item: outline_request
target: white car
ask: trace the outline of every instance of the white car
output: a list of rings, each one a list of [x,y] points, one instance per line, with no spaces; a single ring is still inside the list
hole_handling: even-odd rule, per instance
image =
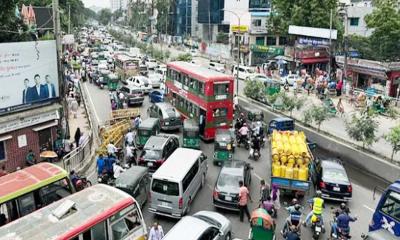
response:
[[[269,80],[270,78],[269,79],[266,75],[262,74],[254,74],[256,75],[252,76],[251,80],[254,80],[264,82]]]
[[[225,72],[225,68],[223,64],[215,62],[210,62],[208,67],[209,69],[217,71],[223,73]]]
[[[253,68],[245,66],[240,66],[239,67],[236,65],[232,67],[232,72],[235,77],[238,75],[237,69],[239,69],[239,74],[238,77],[239,79],[244,80],[249,80],[256,74]]]
[[[140,89],[141,90],[146,93],[148,93],[152,90],[152,86],[148,78],[147,78],[143,76],[132,76],[134,77],[129,77],[129,78],[125,80],[128,85],[131,85],[135,87]]]
[[[286,82],[291,86],[293,86],[295,81],[297,81],[300,77],[299,75],[295,74],[290,74],[286,76],[281,78],[281,83],[283,86]]]
[[[164,76],[162,74],[154,73],[150,73],[152,74],[148,74],[148,77],[149,81],[153,88],[159,88],[163,82]]]
[[[149,58],[146,62],[147,63],[145,63],[149,70],[154,70],[156,69],[158,65],[156,60],[154,59]]]

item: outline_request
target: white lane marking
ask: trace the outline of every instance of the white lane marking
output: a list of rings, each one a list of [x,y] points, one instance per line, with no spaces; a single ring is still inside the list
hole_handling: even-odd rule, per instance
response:
[[[260,177],[257,173],[253,172],[255,177],[257,178],[261,181],[263,178]]]
[[[86,84],[83,84],[83,85],[85,89],[85,91],[88,97],[91,104],[91,108],[93,112],[94,110],[94,112],[98,125],[100,125],[100,119],[96,110],[94,103],[90,94],[87,88]]]
[[[375,212],[375,210],[366,205],[364,205],[362,206],[372,212]]]

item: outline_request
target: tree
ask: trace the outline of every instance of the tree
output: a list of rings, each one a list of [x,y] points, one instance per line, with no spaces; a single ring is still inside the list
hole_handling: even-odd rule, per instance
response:
[[[21,19],[17,18],[15,15],[15,11],[16,7],[19,2],[16,0],[9,0],[5,1],[2,1],[1,7],[0,22],[1,29],[0,30],[0,42],[12,42],[25,41],[29,41],[33,39],[31,33],[28,32],[27,26],[23,23]]]
[[[303,118],[306,124],[309,125],[313,122],[318,126],[317,128],[318,132],[322,123],[323,122],[331,118],[332,117],[329,113],[326,107],[322,106],[320,106],[312,105],[308,110],[304,111],[303,116]]]
[[[108,24],[111,20],[112,13],[111,12],[109,9],[102,9],[99,13],[98,21],[103,25],[108,25]]]
[[[365,148],[365,146],[370,146],[371,144],[377,140],[376,133],[378,125],[377,121],[375,121],[374,116],[375,115],[365,114],[360,115],[354,114],[353,113],[352,119],[348,122],[347,120],[346,122],[346,130],[349,136],[356,141],[361,142],[363,143],[362,147]]]
[[[179,54],[176,59],[178,61],[184,61],[188,62],[192,60],[192,55],[190,54]]]
[[[285,94],[283,94],[283,108],[290,113],[290,117],[292,117],[292,113],[294,109],[300,110],[304,104],[305,100],[305,98],[301,98],[291,97]]]
[[[392,128],[391,128],[390,132],[386,135],[384,135],[384,139],[391,144],[392,148],[391,160],[393,161],[394,154],[400,150],[400,125],[397,126]]]
[[[258,99],[262,99],[264,96],[264,85],[261,81],[253,80],[249,80],[251,81],[247,81],[244,89],[244,93],[246,97],[258,100]]]
[[[372,13],[367,15],[365,18],[366,23],[368,28],[374,29],[370,37],[371,45],[377,53],[377,60],[384,61],[388,60],[393,61],[399,60],[400,52],[400,11],[398,5],[398,0],[375,0],[374,3],[375,7]]]

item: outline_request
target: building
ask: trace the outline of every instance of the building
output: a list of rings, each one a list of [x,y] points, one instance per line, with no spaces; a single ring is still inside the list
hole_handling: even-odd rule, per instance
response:
[[[192,0],[177,0],[176,9],[176,35],[179,36],[188,36],[192,34]]]
[[[124,10],[126,10],[128,5],[128,0],[110,0],[110,4],[111,12],[114,12],[121,9]]]
[[[221,24],[224,19],[224,13],[220,10],[224,9],[225,5],[224,5],[227,0],[198,0],[197,7],[197,22],[198,30],[196,31],[197,37],[207,42],[211,42],[216,41],[216,37],[219,31],[223,26],[221,28]]]
[[[347,17],[346,22],[344,22],[345,26],[347,27],[347,31],[349,35],[353,34],[367,37],[371,35],[373,31],[373,29],[371,29],[367,28],[366,21],[365,23],[364,17],[372,12],[374,8],[371,1],[361,1],[363,2],[351,3],[347,6]]]
[[[374,61],[362,59],[348,58],[347,65],[347,78],[352,85],[352,87],[363,90],[372,89],[375,93],[384,95],[385,96],[398,97],[398,95],[400,90],[399,86],[400,80],[400,62],[384,62]],[[336,56],[336,62],[341,69],[344,69],[344,56]]]

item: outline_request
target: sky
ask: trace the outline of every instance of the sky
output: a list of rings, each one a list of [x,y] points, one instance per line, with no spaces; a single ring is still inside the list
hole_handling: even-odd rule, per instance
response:
[[[102,8],[109,8],[110,6],[110,0],[83,0],[83,2],[86,8],[87,7],[96,6]]]

